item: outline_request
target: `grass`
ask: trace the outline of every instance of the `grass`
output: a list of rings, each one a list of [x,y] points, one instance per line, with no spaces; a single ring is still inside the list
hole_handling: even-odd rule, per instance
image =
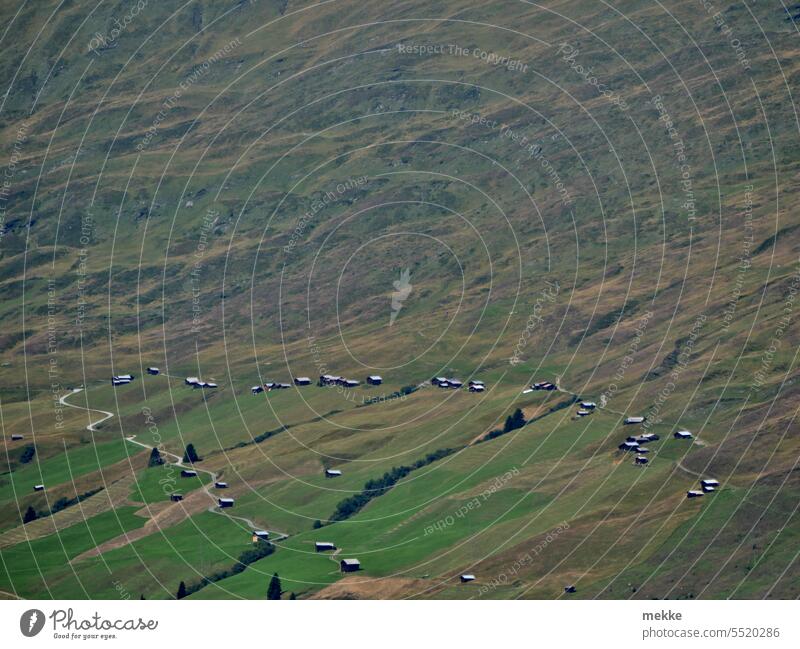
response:
[[[774,7],[728,8],[726,15],[754,61],[745,75],[713,21],[688,3],[629,2],[621,14],[599,6],[499,5],[453,0],[444,20],[435,7],[407,0],[386,7],[342,2],[280,16],[274,2],[221,7],[202,0],[192,5],[202,16],[151,6],[119,37],[118,47],[88,60],[84,43],[112,22],[114,8],[102,7],[76,33],[83,11],[53,11],[48,39],[37,37],[51,1],[21,8],[0,64],[0,76],[14,81],[4,100],[0,138],[10,152],[23,125],[27,135],[9,188],[0,250],[0,410],[4,439],[21,432],[38,450],[31,464],[18,464],[19,444],[9,443],[0,483],[0,531],[19,525],[19,509],[73,496],[136,471],[135,502],[165,503],[164,479],[175,469],[130,467],[125,458],[147,453],[124,437],[180,455],[191,442],[203,458],[199,467],[223,476],[237,502],[233,513],[288,537],[271,556],[191,596],[262,598],[272,572],[299,595],[311,595],[341,578],[331,557],[313,553],[313,540],[330,540],[362,561],[367,579],[419,578],[401,596],[472,597],[477,589],[457,586],[452,577],[469,569],[485,587],[567,520],[569,527],[502,586],[482,591],[479,597],[558,597],[574,581],[580,597],[797,597],[794,465],[800,449],[792,431],[798,334],[787,326],[758,389],[753,385],[780,325],[796,265],[796,122],[785,82],[798,76],[793,28]],[[105,540],[144,523],[127,505],[37,542],[37,553],[18,546],[2,551],[6,584],[29,596],[118,597],[120,583],[134,596],[172,598],[179,584],[230,566],[250,542],[242,523],[206,511],[73,567],[64,560],[87,549],[86,525]],[[440,448],[460,450],[404,477],[348,519],[311,530],[368,481]],[[313,387],[250,395],[250,385],[326,372],[359,378],[379,372],[385,385],[344,391]],[[615,448],[631,430],[620,417],[651,412],[665,395],[648,468],[637,467]],[[468,56],[402,56],[396,43],[453,43],[520,59],[531,69],[516,73]],[[674,145],[651,99],[659,94],[688,150],[697,220],[689,222]],[[236,36],[241,42],[182,93],[143,152],[135,147],[186,75]],[[485,395],[423,387],[402,399],[367,401],[441,374],[487,381]],[[620,111],[581,78],[557,51],[561,42],[573,43],[600,81],[624,96],[630,110]],[[607,409],[578,420],[564,393],[521,393],[531,381],[557,379],[565,390],[593,401],[608,396]],[[55,392],[85,385],[69,402],[115,413],[91,435],[87,412],[66,408],[56,428]],[[510,131],[536,142],[574,199],[568,207],[546,168],[508,135]],[[696,503],[682,498],[697,479],[691,472],[721,478],[723,490]],[[532,424],[476,445],[519,406]],[[408,268],[413,288],[399,310],[392,307],[393,283]],[[453,109],[496,119],[511,130],[474,125],[454,117]],[[192,390],[182,382],[190,374],[220,383],[216,391]],[[706,318],[683,365],[676,362],[700,316]],[[114,389],[107,382],[113,373],[136,373],[134,384]],[[751,182],[754,216],[749,233],[741,212]],[[678,426],[695,431],[702,444],[670,439]],[[299,231],[299,218],[329,192],[333,195]],[[206,484],[204,475],[176,483],[185,494]],[[368,181],[341,192],[337,185],[365,176]],[[484,500],[493,480],[514,476]],[[325,480],[324,468],[342,469],[342,478]],[[148,365],[162,367],[162,376],[144,375]],[[704,45],[700,58],[687,36]],[[62,52],[62,34],[76,35]],[[55,324],[57,350],[47,341]]]

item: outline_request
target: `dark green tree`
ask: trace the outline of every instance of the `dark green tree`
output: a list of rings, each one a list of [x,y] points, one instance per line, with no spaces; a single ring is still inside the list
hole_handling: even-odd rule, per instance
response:
[[[182,461],[192,463],[200,461],[201,459],[198,455],[192,443],[189,443],[186,447],[185,452]]]
[[[28,523],[37,519],[38,515],[31,505],[29,506],[24,515],[23,519],[23,523]]]
[[[159,448],[153,448],[150,455],[148,463],[148,467],[154,467],[162,465],[165,463],[158,449]]]
[[[181,580],[177,593],[177,599],[182,599],[186,597],[187,593],[186,584],[182,581]]]
[[[274,573],[271,579],[268,587],[267,596],[268,600],[281,600],[281,583],[278,574]]]
[[[35,447],[32,445],[27,445],[24,449],[19,459],[20,463],[25,464],[29,463],[33,458],[35,454]]]
[[[323,526],[322,525],[321,521],[317,519],[318,520],[315,520],[312,526],[313,529],[319,529]]]
[[[292,600],[296,600],[296,594],[293,592],[292,592],[289,599]]]
[[[523,412],[518,407],[513,414],[508,416],[505,422],[504,428],[504,432],[509,432],[520,428],[524,426],[526,422]]]

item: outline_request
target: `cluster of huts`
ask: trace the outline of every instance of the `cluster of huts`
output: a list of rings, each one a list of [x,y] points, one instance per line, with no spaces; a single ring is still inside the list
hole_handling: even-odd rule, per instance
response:
[[[198,377],[191,376],[185,378],[185,384],[194,388],[207,389],[214,389],[218,387],[217,383],[211,382],[201,381]]]
[[[707,493],[711,493],[716,491],[720,486],[719,480],[714,479],[700,479],[700,490],[691,490],[687,491],[687,498],[690,499],[699,497],[703,497]]]
[[[359,560],[355,558],[349,558],[347,559],[343,559],[339,562],[340,570],[342,573],[359,571],[362,568]],[[315,541],[315,553],[338,550],[336,546],[333,542],[323,541]]]
[[[317,383],[319,387],[337,386],[348,388],[354,388],[361,385],[361,381],[337,375],[324,374],[319,376]],[[464,387],[464,383],[460,379],[444,377],[435,377],[431,379],[431,384],[443,389],[460,389]],[[253,385],[250,392],[254,395],[267,391],[290,388],[291,384],[268,382],[262,385]],[[484,392],[486,387],[484,382],[476,379],[468,381],[467,385],[469,392]],[[383,378],[379,375],[369,375],[364,382],[368,385],[375,386],[383,384]],[[312,385],[312,380],[308,377],[295,377],[293,381],[294,385],[300,387]]]
[[[620,451],[635,453],[634,462],[637,465],[645,465],[649,464],[649,459],[646,455],[650,452],[646,444],[659,440],[660,436],[654,433],[647,433],[645,434],[628,436],[618,447]],[[646,421],[646,417],[640,416],[632,416],[624,418],[623,425],[630,425],[642,424]],[[684,429],[680,429],[673,434],[674,438],[680,440],[689,440],[693,439],[692,433]]]
[[[456,378],[440,377],[433,377],[431,380],[431,384],[443,389],[461,389],[464,385],[462,381]],[[469,392],[484,392],[486,388],[484,382],[479,380],[470,380],[467,385]]]
[[[219,386],[214,382],[204,381],[199,378],[194,376],[184,378],[185,384],[194,388],[209,389],[217,388]],[[112,386],[120,386],[128,384],[134,381],[135,376],[131,374],[120,374],[112,377]],[[148,375],[159,375],[161,370],[157,367],[148,367],[146,371]]]
[[[649,459],[645,456],[651,451],[645,444],[659,440],[660,436],[654,433],[647,433],[645,434],[628,436],[624,442],[617,447],[622,451],[636,453],[634,463],[638,465],[645,465],[649,463]]]
[[[345,377],[327,374],[319,376],[318,386],[322,387],[329,386],[334,386],[336,385],[347,388],[353,388],[360,385],[360,381],[353,379],[349,379]]]
[[[347,388],[353,388],[358,386],[362,383],[357,380],[335,375],[325,374],[319,376],[317,385],[321,387],[332,386],[339,386]],[[250,388],[253,395],[268,391],[291,388],[291,384],[285,383],[267,382],[262,385],[255,385]],[[300,376],[293,379],[293,385],[300,387],[311,386],[313,382],[310,377]],[[377,375],[371,375],[366,378],[367,385],[380,385],[383,381],[382,377]]]
[[[286,389],[290,388],[292,384],[285,383],[271,382],[267,382],[262,385],[256,385],[251,387],[251,394],[258,394],[267,391]]]

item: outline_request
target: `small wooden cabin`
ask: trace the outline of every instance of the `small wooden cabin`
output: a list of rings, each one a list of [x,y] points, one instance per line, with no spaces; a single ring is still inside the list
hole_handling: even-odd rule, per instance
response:
[[[332,542],[315,542],[315,551],[320,552],[336,550],[336,545]]]
[[[340,568],[341,572],[355,572],[361,570],[361,565],[359,559],[344,559],[340,561]]]

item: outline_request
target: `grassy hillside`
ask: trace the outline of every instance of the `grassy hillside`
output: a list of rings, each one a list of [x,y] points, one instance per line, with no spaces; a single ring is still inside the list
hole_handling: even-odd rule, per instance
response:
[[[797,25],[782,7],[723,2],[532,3],[404,0],[390,3],[259,1],[64,4],[1,4],[0,111],[0,411],[5,453],[0,465],[0,537],[26,541],[0,547],[0,592],[21,597],[174,597],[178,586],[238,568],[190,596],[263,598],[273,572],[299,597],[554,598],[575,584],[574,598],[796,598],[798,593],[797,357],[800,274],[798,202]],[[46,518],[60,499],[68,503],[127,478],[134,487],[78,524],[26,536],[22,520],[29,506]],[[251,394],[250,386],[333,373],[362,381],[353,389],[311,386]],[[617,448],[627,435],[657,432],[644,467]],[[253,525],[270,531],[277,551],[244,567]],[[486,381],[484,393],[439,389],[428,382],[434,375]],[[189,442],[198,450],[197,479],[181,478],[178,463]],[[689,501],[685,496],[704,476],[720,480],[720,490]],[[519,407],[528,425],[486,440]],[[363,498],[353,515],[331,522],[342,500]],[[363,571],[343,577],[337,560],[359,557]],[[555,381],[558,391],[522,392],[534,381]],[[577,417],[577,398],[598,402],[591,416]],[[219,384],[205,391],[184,385],[187,375]],[[145,468],[151,447],[159,447],[165,465]],[[315,553],[314,541],[335,542],[337,554]],[[111,375],[136,374],[133,384],[112,387]],[[629,415],[647,416],[645,427],[622,425]],[[223,494],[237,500],[232,511],[215,507]],[[672,439],[681,427],[694,432],[693,442]],[[370,373],[384,377],[380,387],[364,383]],[[470,572],[477,582],[460,585],[458,575]],[[380,482],[402,466],[400,479]]]

